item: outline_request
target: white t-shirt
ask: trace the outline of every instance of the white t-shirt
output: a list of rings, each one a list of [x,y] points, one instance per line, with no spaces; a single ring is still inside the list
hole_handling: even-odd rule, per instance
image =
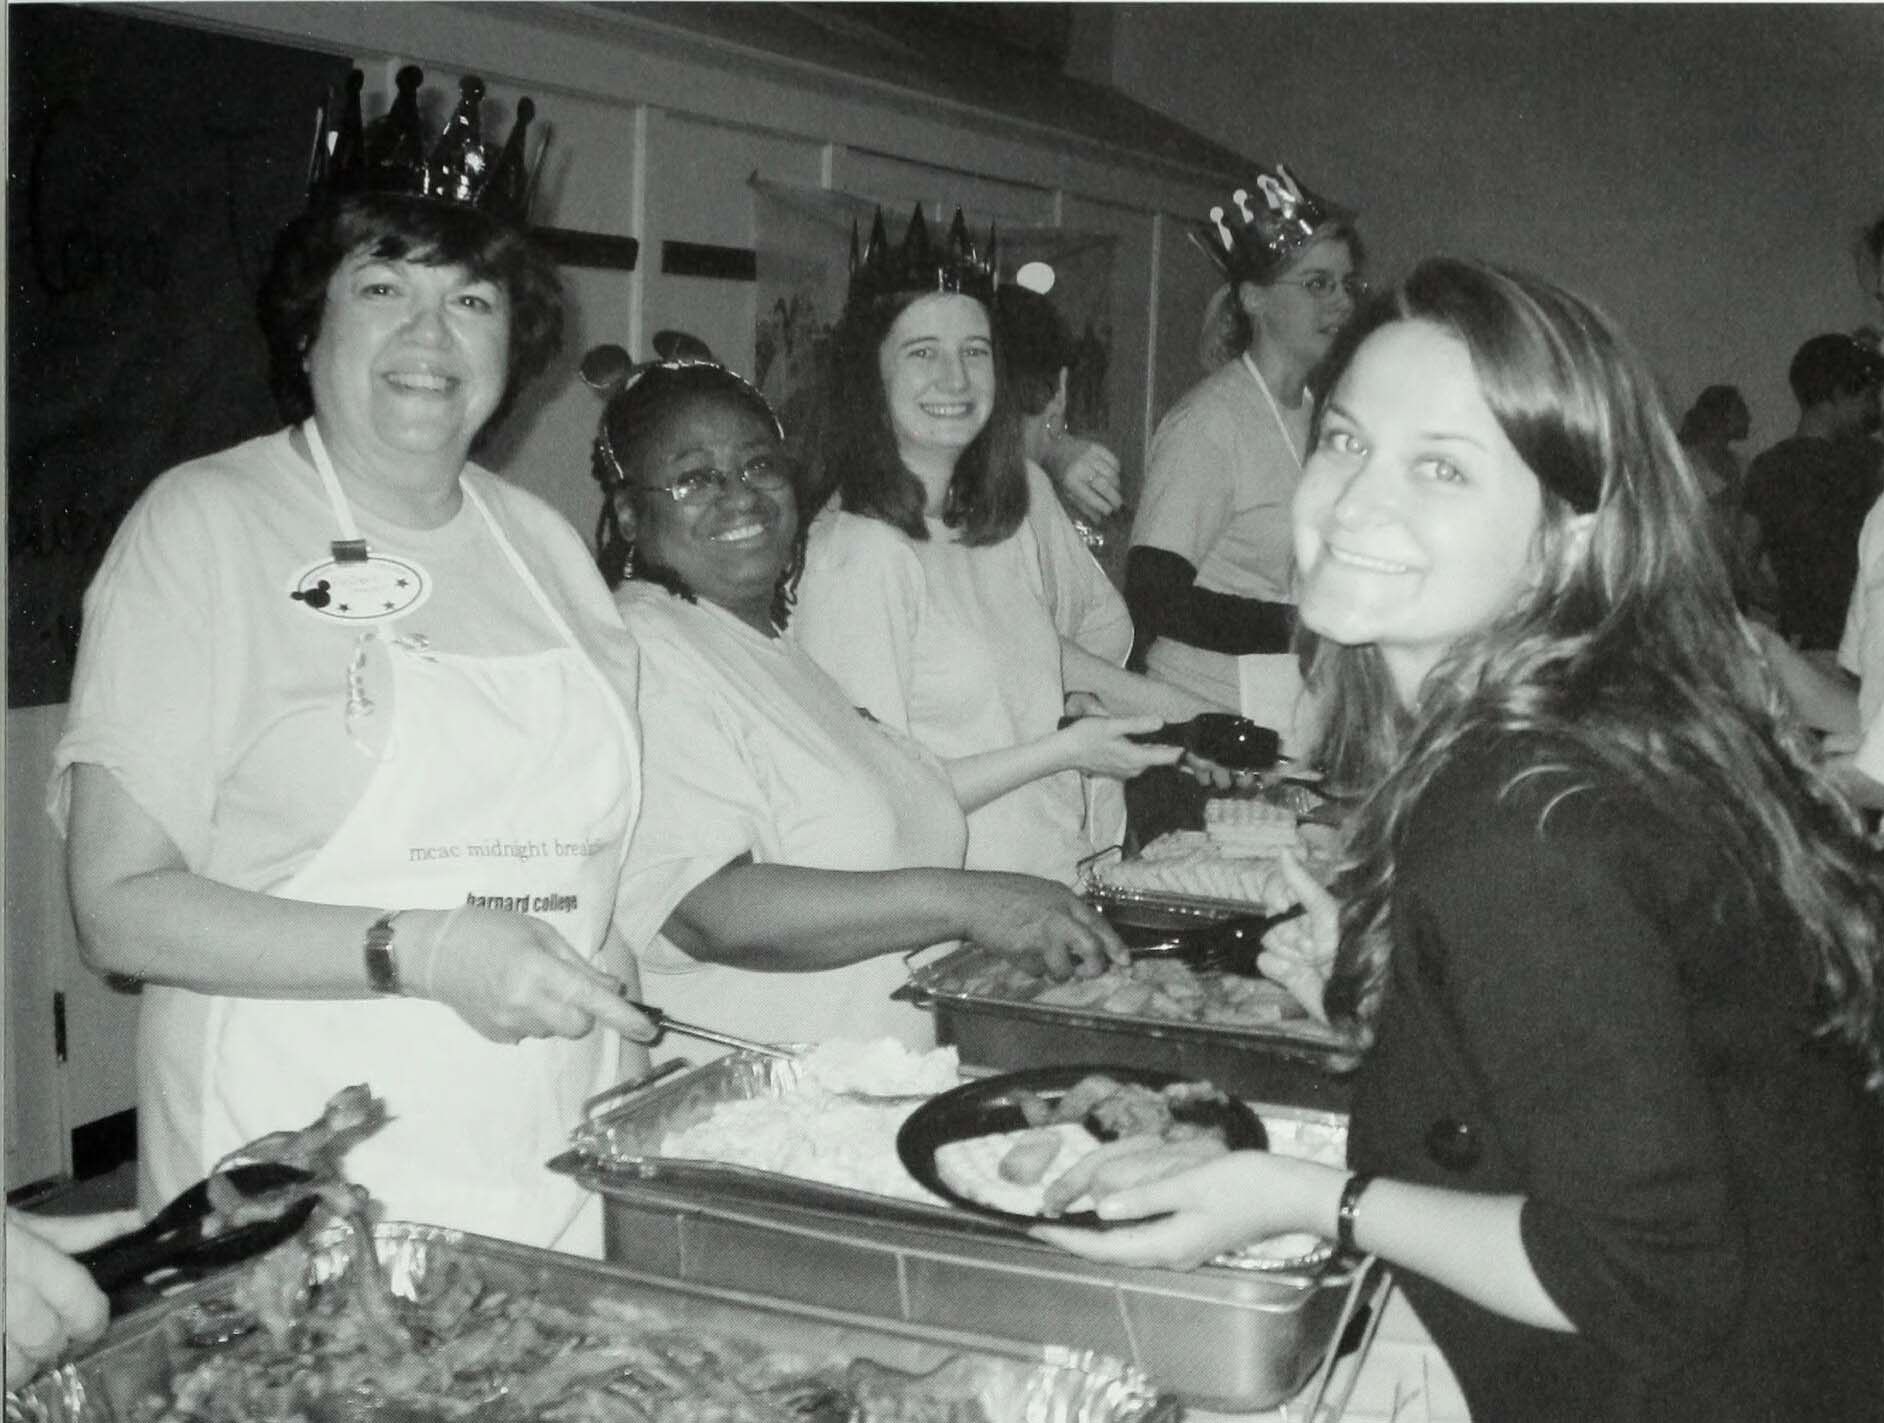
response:
[[[892,954],[836,969],[804,973],[751,971],[697,962],[658,931],[687,893],[743,853],[760,863],[855,871],[961,866],[967,831],[945,770],[907,736],[869,721],[789,637],[766,637],[710,602],[688,602],[652,584],[630,581],[616,594],[620,611],[642,649],[640,711],[645,759],[642,808],[618,894],[617,926],[640,956],[647,999],[677,1016],[766,1041],[813,1042],[829,1037],[897,1036],[919,1047],[934,1042],[929,1016],[888,999],[908,975],[903,956]],[[676,1042],[671,1045],[700,1059],[712,1051]]]
[[[1199,588],[1269,602],[1290,602],[1293,552],[1291,505],[1300,478],[1310,412],[1308,402],[1282,416],[1287,430],[1273,411],[1248,356],[1227,363],[1185,394],[1160,422],[1155,432],[1130,543],[1172,551],[1197,568]]]
[[[1294,411],[1275,411],[1248,355],[1231,360],[1186,393],[1160,422],[1154,435],[1130,544],[1174,552],[1195,567],[1199,589],[1270,602],[1292,602],[1293,539],[1291,505],[1301,474],[1311,412],[1307,399]],[[1154,643],[1146,662],[1152,673],[1234,710],[1241,707],[1240,680],[1235,657],[1188,646],[1166,636]]]
[[[827,510],[810,526],[804,571],[790,633],[856,702],[890,725],[906,731],[944,760],[1012,747],[1052,733],[1063,711],[1059,634],[1048,606],[1037,542],[1030,522],[999,544],[967,547],[939,520],[929,519],[927,540],[915,540],[881,520]],[[1078,861],[1090,853],[1079,774],[1070,770],[1032,781],[970,813],[967,867],[1025,872],[1071,884]]]
[[[1134,641],[1134,627],[1126,604],[1067,515],[1044,469],[1028,460],[1029,505],[1028,518],[1038,544],[1045,597],[1055,625],[1061,636],[1097,658],[1123,667]],[[1082,776],[1088,841],[1099,850],[1124,841],[1127,814],[1123,782],[1109,777]]]
[[[1879,711],[1884,708],[1884,497],[1873,505],[1862,527],[1858,543],[1857,576],[1838,653],[1839,664],[1860,678],[1859,700],[1861,724],[1868,727],[1879,721]]]
[[[350,674],[361,629],[316,616],[288,596],[297,574],[326,556],[339,531],[318,475],[283,430],[176,468],[155,480],[126,517],[85,597],[83,636],[65,732],[55,752],[48,808],[64,824],[72,763],[102,765],[176,844],[192,872],[238,889],[270,891],[297,872],[337,829],[375,771],[376,738],[391,716],[346,717]],[[490,655],[522,654],[562,645],[562,638],[515,576],[484,521],[468,503],[438,530],[413,530],[385,523],[358,507],[352,513],[372,549],[417,561],[434,580],[431,598],[388,631],[425,637],[439,650]],[[463,475],[483,495],[492,514],[630,713],[635,701],[636,655],[585,545],[563,517],[541,499],[473,465]],[[360,670],[366,699],[390,711],[391,687],[383,657],[370,648]]]
[[[1045,470],[1030,460],[1026,464],[1029,488],[1028,520],[1037,542],[1047,603],[1057,630],[1093,656],[1122,667],[1129,655],[1135,635],[1127,605],[1067,515]]]

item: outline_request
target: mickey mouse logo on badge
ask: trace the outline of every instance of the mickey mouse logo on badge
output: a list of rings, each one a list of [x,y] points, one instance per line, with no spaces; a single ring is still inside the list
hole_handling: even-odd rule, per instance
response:
[[[296,606],[323,620],[357,624],[387,622],[413,612],[428,600],[432,582],[422,568],[411,561],[374,553],[361,560],[325,558],[304,568],[289,584],[288,595]]]

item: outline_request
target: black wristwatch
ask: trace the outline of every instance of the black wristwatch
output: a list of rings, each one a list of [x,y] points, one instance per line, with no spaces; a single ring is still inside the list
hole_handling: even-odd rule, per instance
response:
[[[363,946],[363,955],[366,974],[370,986],[375,993],[393,996],[401,995],[402,990],[397,967],[392,951],[394,935],[393,921],[401,911],[383,912],[367,930]]]

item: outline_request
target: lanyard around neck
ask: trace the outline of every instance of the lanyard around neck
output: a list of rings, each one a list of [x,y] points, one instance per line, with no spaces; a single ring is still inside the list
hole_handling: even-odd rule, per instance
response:
[[[332,541],[330,547],[334,560],[338,563],[365,562],[369,556],[368,544],[360,533],[315,419],[310,416],[301,427],[314,464],[328,498],[341,537]]]
[[[1241,361],[1262,395],[1265,403],[1270,411],[1284,442],[1299,470],[1303,465],[1303,454],[1297,449],[1294,437],[1278,403],[1249,352],[1245,350],[1241,356]]]

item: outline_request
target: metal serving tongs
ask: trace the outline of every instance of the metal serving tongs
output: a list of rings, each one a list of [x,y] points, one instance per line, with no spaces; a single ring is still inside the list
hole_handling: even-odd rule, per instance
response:
[[[713,1028],[678,1019],[661,1009],[629,997],[624,989],[620,994],[622,1001],[643,1014],[659,1029],[738,1050],[789,1061],[802,1061],[800,1053],[789,1048],[748,1039]],[[898,1094],[878,1094],[856,1089],[833,1091],[833,1095],[874,1105],[908,1105],[928,1100],[934,1093]]]
[[[705,1026],[674,1018],[663,1010],[627,996],[624,990],[620,995],[623,1002],[644,1015],[659,1029],[738,1050],[786,1060],[797,1060],[799,1054],[787,1048],[748,1039]]]

